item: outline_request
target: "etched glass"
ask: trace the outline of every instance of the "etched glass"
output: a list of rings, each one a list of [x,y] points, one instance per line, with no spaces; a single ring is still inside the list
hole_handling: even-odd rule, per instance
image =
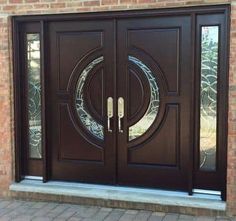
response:
[[[152,72],[143,62],[136,58],[132,56],[128,56],[128,60],[138,66],[144,74],[147,79],[149,83],[150,91],[150,101],[147,110],[144,115],[138,122],[133,125],[129,127],[129,141],[133,140],[141,136],[142,135],[150,128],[154,121],[157,116],[159,109],[159,102],[160,104],[159,97],[159,90],[158,85],[153,73]]]
[[[216,169],[216,156],[217,134],[217,85],[218,63],[218,56],[219,26],[205,26],[201,28],[201,75],[200,110],[200,166],[199,164],[201,170],[209,170],[211,171]]]
[[[80,120],[86,129],[93,135],[97,138],[103,140],[104,138],[104,131],[103,125],[99,124],[88,112],[88,111],[85,106],[84,101],[84,84],[86,80],[87,77],[92,69],[97,65],[103,61],[103,56],[101,56],[94,60],[85,67],[85,68],[80,75],[77,83],[76,92],[76,109]]]
[[[41,120],[41,90],[40,67],[40,35],[41,34],[37,33],[26,34],[27,38],[27,63],[28,85],[28,109],[29,131],[29,157],[38,159],[42,158],[42,143]]]

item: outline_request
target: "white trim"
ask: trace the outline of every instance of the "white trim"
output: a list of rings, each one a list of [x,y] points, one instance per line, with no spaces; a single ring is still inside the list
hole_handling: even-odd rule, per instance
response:
[[[200,189],[193,189],[193,193],[199,194],[203,194],[212,195],[221,196],[221,192],[219,191],[208,190]]]
[[[42,181],[43,179],[43,177],[37,176],[24,176],[24,179],[29,180],[37,180]]]

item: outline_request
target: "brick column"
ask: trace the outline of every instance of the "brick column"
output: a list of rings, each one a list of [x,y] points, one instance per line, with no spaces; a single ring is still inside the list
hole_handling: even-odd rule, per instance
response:
[[[0,11],[0,195],[6,195],[9,186],[12,180],[12,143],[13,139],[12,128],[12,101],[11,97],[12,75],[10,70],[9,41],[8,17],[5,15],[1,15]]]
[[[230,214],[236,215],[236,0],[232,0],[231,23],[230,46],[230,50],[229,73],[229,107],[228,128],[228,158],[227,181],[227,209]]]

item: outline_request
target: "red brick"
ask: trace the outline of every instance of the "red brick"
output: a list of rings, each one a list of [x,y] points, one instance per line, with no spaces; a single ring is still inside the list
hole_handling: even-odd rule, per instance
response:
[[[34,4],[34,8],[37,9],[42,9],[49,8],[49,4],[48,4],[42,3],[44,4]]]
[[[150,3],[153,3],[157,0],[138,0],[138,3],[148,3],[146,4]]]
[[[40,3],[40,0],[25,0],[26,3]]]
[[[118,4],[118,0],[101,0],[101,5],[117,5]]]
[[[50,7],[54,9],[58,9],[65,8],[66,4],[64,3],[52,3],[51,2]]]
[[[17,3],[18,4],[23,2],[23,0],[9,0],[10,5],[12,3],[13,4]]]
[[[2,7],[3,11],[12,11],[16,10],[16,5],[6,5]]]
[[[100,1],[95,1],[97,0],[93,1],[85,1],[83,2],[84,6],[99,6],[100,5]]]
[[[136,4],[137,2],[137,0],[120,0],[120,3],[123,4]]]

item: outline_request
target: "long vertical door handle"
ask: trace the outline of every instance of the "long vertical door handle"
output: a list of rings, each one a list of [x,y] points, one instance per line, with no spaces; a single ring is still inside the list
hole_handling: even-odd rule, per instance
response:
[[[123,133],[122,125],[121,124],[121,120],[124,116],[124,101],[123,97],[119,97],[118,100],[118,124],[119,132],[122,133]]]
[[[111,125],[110,126],[110,121],[113,116],[113,99],[112,97],[108,97],[107,100],[107,124],[108,132],[112,132]]]

